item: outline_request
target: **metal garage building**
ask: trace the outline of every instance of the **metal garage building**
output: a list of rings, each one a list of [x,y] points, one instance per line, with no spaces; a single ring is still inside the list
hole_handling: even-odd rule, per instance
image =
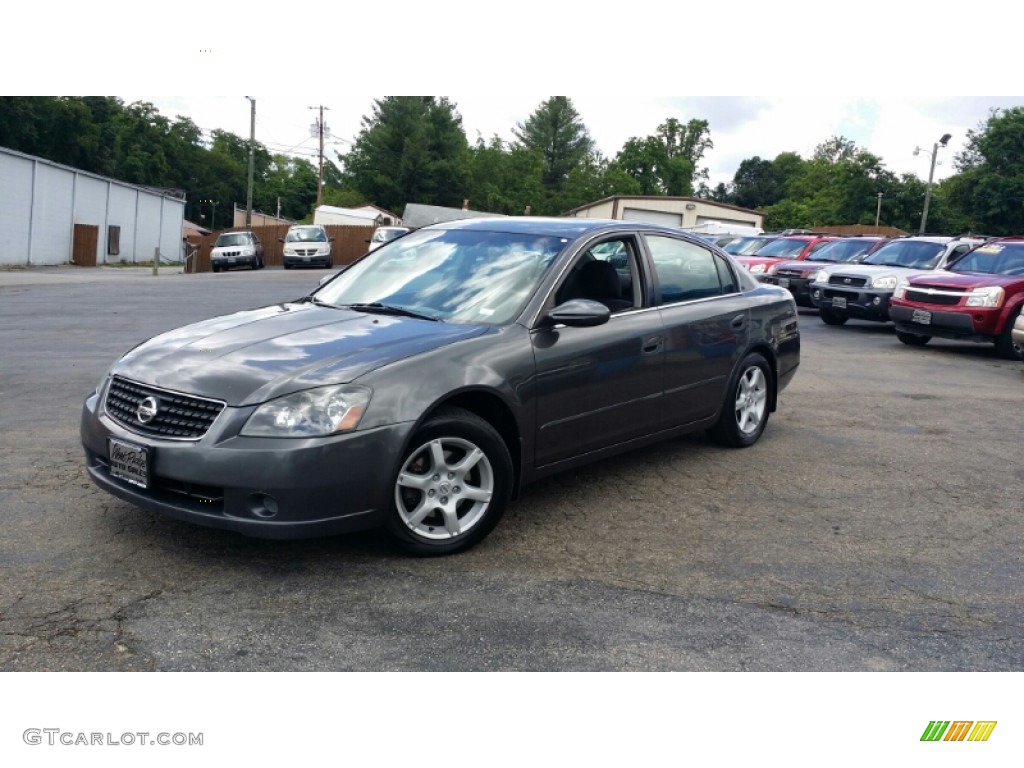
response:
[[[612,196],[568,211],[565,215],[574,217],[631,220],[676,227],[689,228],[711,221],[763,228],[764,213],[753,210],[693,197],[647,196]]]
[[[180,258],[185,201],[161,191],[131,185],[0,147],[0,265],[55,265],[71,263],[84,265],[151,260],[158,247],[164,260]]]

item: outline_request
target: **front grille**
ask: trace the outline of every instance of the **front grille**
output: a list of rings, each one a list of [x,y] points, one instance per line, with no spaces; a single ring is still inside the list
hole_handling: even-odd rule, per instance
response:
[[[789,277],[800,278],[804,276],[804,272],[800,270],[792,269],[781,269],[776,272],[776,276],[783,277]]]
[[[237,257],[241,255],[241,251],[237,250],[230,251],[222,251],[218,253],[218,257]]]
[[[848,286],[853,287],[864,287],[867,283],[867,278],[863,277],[847,277],[840,275],[829,275],[828,285]]]
[[[202,437],[225,407],[223,402],[163,390],[115,376],[110,383],[105,401],[106,412],[116,421],[135,432],[159,438],[194,440]],[[137,413],[140,405],[150,397],[156,402],[156,413],[146,424],[139,420]]]
[[[824,298],[830,299],[835,298],[844,298],[850,301],[854,301],[858,298],[858,294],[856,293],[844,291],[828,289],[824,289],[822,293]]]
[[[294,253],[298,256],[317,256],[319,248],[304,248],[295,249]]]
[[[937,305],[957,305],[962,297],[962,294],[944,292],[942,293],[930,293],[926,291],[908,288],[905,295],[908,300]]]

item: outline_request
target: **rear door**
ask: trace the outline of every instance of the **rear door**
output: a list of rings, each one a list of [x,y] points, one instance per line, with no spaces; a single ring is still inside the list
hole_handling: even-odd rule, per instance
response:
[[[746,300],[740,292],[738,280],[729,263],[709,248],[669,234],[644,234],[642,238],[656,284],[655,299],[665,331],[665,417],[675,425],[687,424],[712,416],[724,402],[726,386],[740,354],[747,348],[750,335],[750,315]]]

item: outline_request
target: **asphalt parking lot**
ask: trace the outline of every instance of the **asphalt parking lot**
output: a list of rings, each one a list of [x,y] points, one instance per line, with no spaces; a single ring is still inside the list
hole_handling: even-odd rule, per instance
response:
[[[313,287],[324,271],[266,271],[186,275],[165,268],[157,278],[144,270],[54,268],[0,272],[0,670],[633,670],[1012,671],[1024,667],[1023,471],[1020,434],[1024,433],[1024,365],[997,359],[990,347],[937,340],[918,350],[899,344],[890,327],[854,321],[835,329],[802,309],[803,362],[759,444],[743,451],[721,449],[700,436],[679,439],[547,480],[528,489],[489,538],[465,555],[423,561],[402,556],[377,532],[310,541],[270,542],[177,523],[134,508],[98,490],[86,477],[78,435],[81,402],[116,356],[155,333],[210,316],[298,297]]]

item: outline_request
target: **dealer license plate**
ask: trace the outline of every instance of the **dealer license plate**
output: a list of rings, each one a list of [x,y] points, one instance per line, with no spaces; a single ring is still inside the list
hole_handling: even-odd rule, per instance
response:
[[[110,471],[112,476],[142,488],[148,488],[150,479],[149,472],[149,449],[114,438],[108,438],[108,451]]]
[[[778,285],[781,287],[788,288],[790,285],[790,280],[787,278],[778,278]]]
[[[932,312],[921,310],[913,310],[912,315],[912,322],[924,325],[930,325],[932,317]]]
[[[846,309],[847,305],[847,299],[843,297],[833,297],[832,302],[832,306],[835,308]]]

